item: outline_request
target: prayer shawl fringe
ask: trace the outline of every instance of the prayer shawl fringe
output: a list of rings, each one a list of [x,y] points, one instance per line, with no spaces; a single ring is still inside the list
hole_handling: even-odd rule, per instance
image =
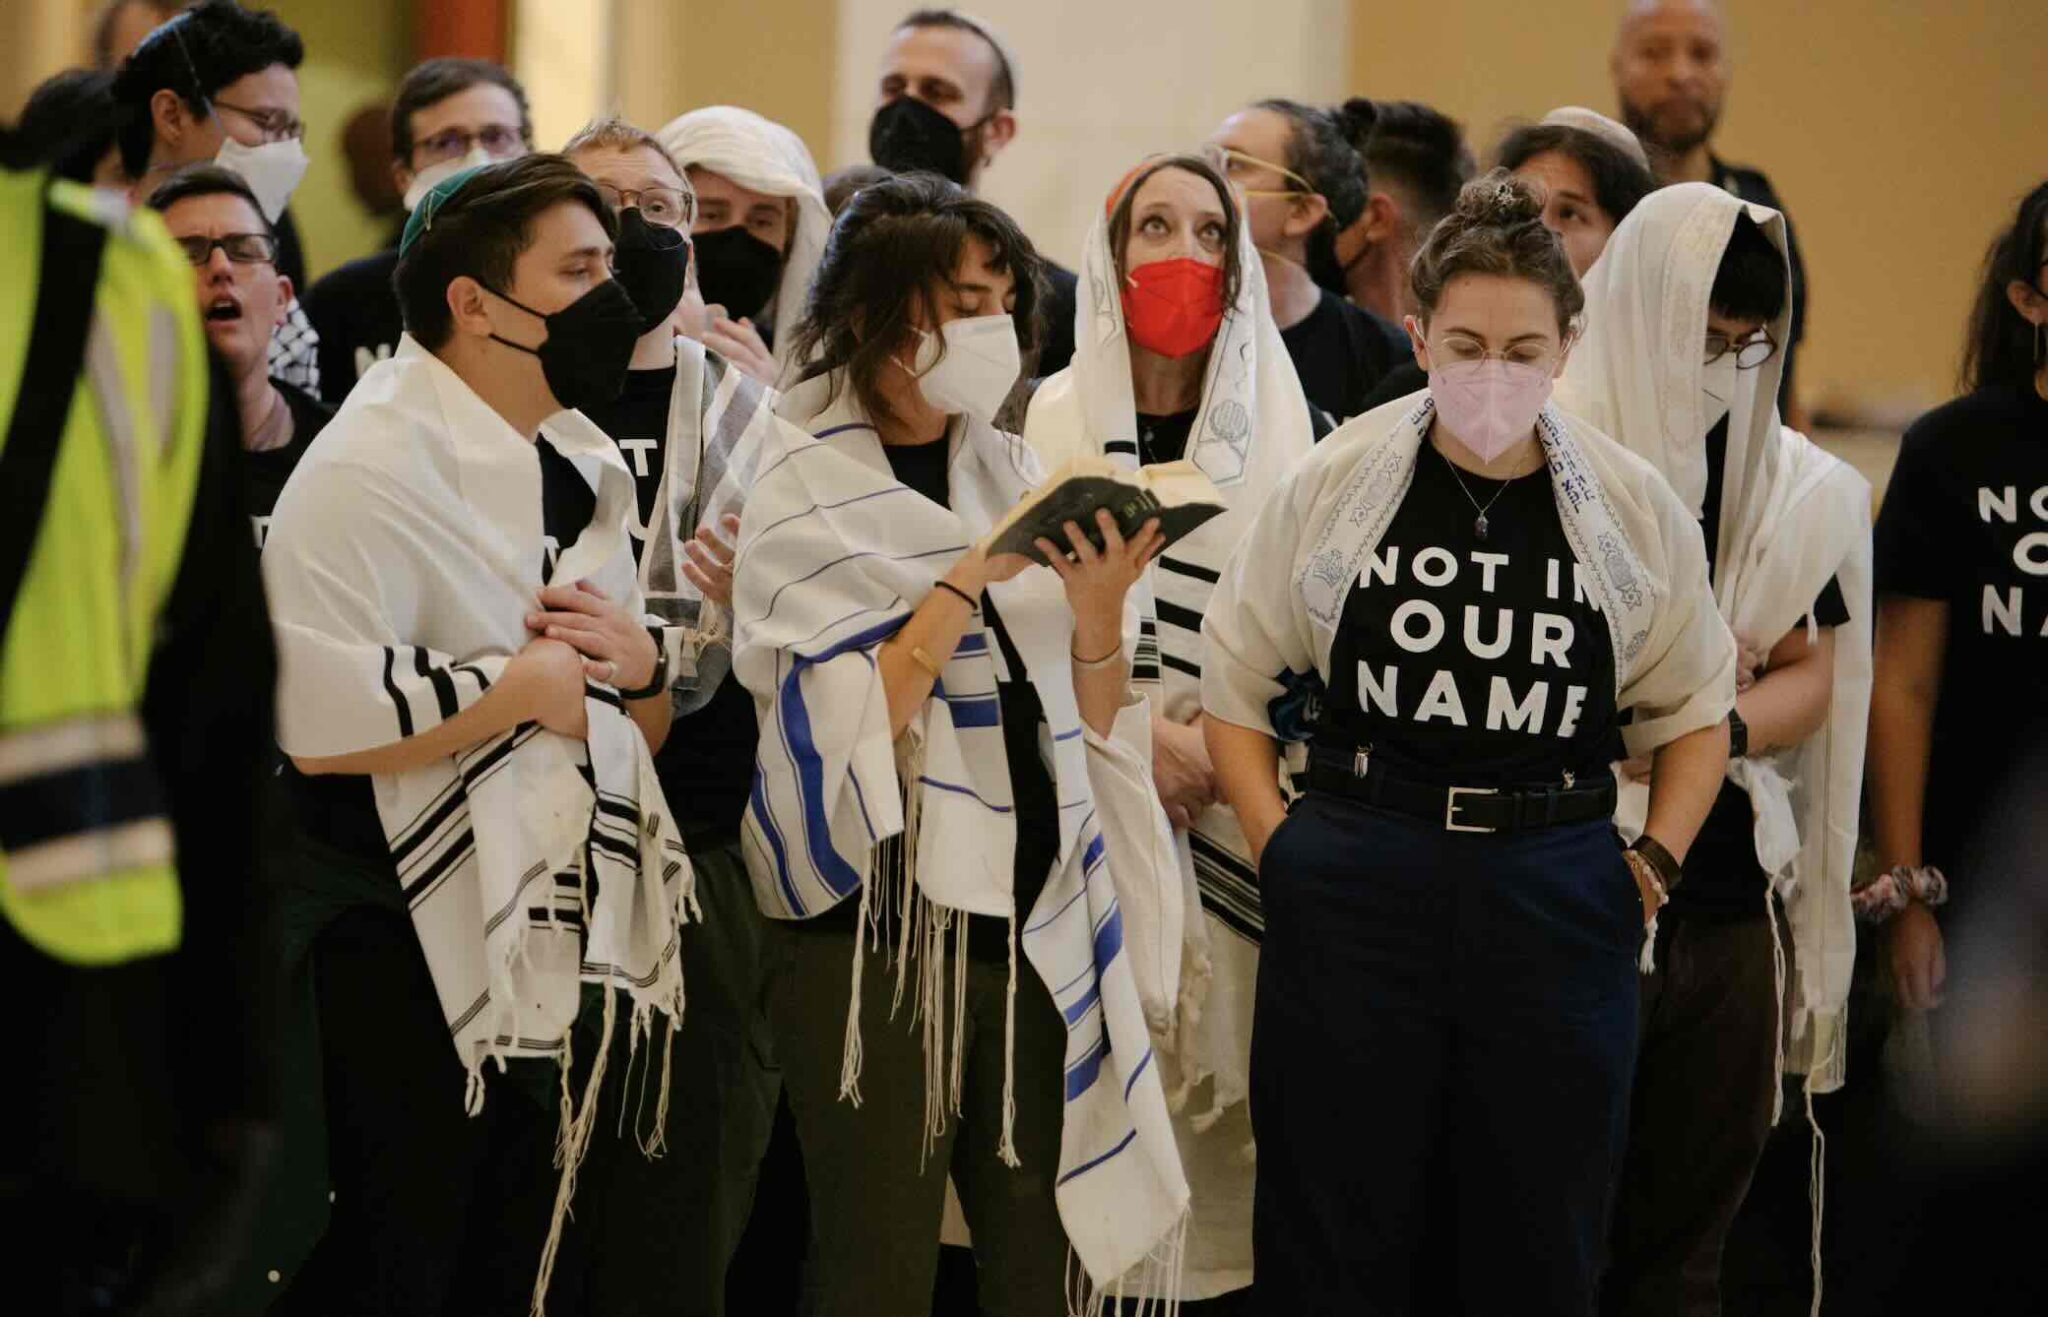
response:
[[[528,638],[524,623],[543,569],[540,479],[532,448],[441,363],[411,339],[367,373],[280,496],[263,564],[280,649],[279,742],[289,755],[320,758],[364,750],[423,733],[479,700]],[[692,873],[641,735],[612,687],[587,687],[588,740],[576,741],[525,723],[435,764],[370,779],[395,865],[453,1042],[468,1073],[467,1108],[480,1111],[487,1063],[545,1056],[569,1071],[569,1039],[584,982],[604,987],[608,1041],[618,991],[627,994],[635,1046],[660,1013],[672,1030],[684,1009],[678,929],[693,907]],[[637,611],[638,595],[624,526],[633,483],[610,440],[573,411],[551,421],[545,433],[597,489],[593,522],[560,555],[552,581],[588,580]],[[554,1235],[558,1235],[595,1114],[605,1059],[600,1051],[579,1104],[565,1099]],[[534,1298],[539,1311],[557,1241],[550,1236]]]
[[[1186,456],[1208,475],[1224,498],[1227,510],[1169,548],[1135,591],[1142,631],[1132,679],[1165,718],[1187,725],[1200,715],[1201,623],[1214,583],[1274,487],[1314,447],[1308,409],[1289,354],[1272,319],[1263,270],[1248,229],[1241,228],[1238,255],[1244,278],[1210,348]],[[1207,1108],[1191,1117],[1198,1133],[1248,1093],[1251,1005],[1264,922],[1256,871],[1233,812],[1217,803],[1175,836],[1188,912],[1178,963],[1159,966],[1159,987],[1143,960],[1133,960],[1154,1032],[1179,1079],[1170,1098],[1177,1112],[1202,1080],[1213,1079]],[[1098,218],[1088,237],[1080,275],[1087,293],[1077,304],[1074,363],[1039,386],[1027,415],[1024,436],[1048,469],[1081,455],[1102,455],[1133,468],[1141,462],[1129,343],[1122,315],[1121,286],[1105,218]]]
[[[1728,776],[1747,791],[1755,809],[1756,854],[1772,885],[1758,896],[1769,910],[1772,890],[1783,900],[1793,940],[1789,988],[1779,948],[1781,1005],[1791,1013],[1781,1068],[1803,1075],[1812,1092],[1832,1092],[1844,1082],[1845,1015],[1855,952],[1849,889],[1855,849],[1871,676],[1872,591],[1870,489],[1858,473],[1781,424],[1775,406],[1783,353],[1758,370],[1741,372],[1728,419],[1715,589],[1717,607],[1736,635],[1768,645],[1806,615],[1831,576],[1839,579],[1851,620],[1836,630],[1830,712],[1822,728],[1796,748],[1731,762]],[[1783,216],[1705,184],[1684,184],[1654,193],[1626,219],[1587,278],[1587,334],[1567,365],[1559,400],[1659,467],[1698,513],[1707,482],[1700,348],[1713,280],[1738,215],[1747,213],[1783,252],[1788,250]],[[1639,831],[1647,806],[1647,786],[1624,782],[1617,820],[1631,835]],[[1792,309],[1789,303],[1768,327],[1780,344],[1788,339]]]
[[[1355,418],[1327,437],[1268,500],[1219,581],[1204,620],[1203,705],[1208,715],[1272,735],[1270,704],[1285,693],[1282,675],[1315,673],[1327,680],[1333,639],[1350,589],[1404,498],[1435,411],[1432,400],[1422,393]],[[1547,406],[1536,424],[1566,537],[1609,628],[1615,655],[1618,708],[1635,710],[1623,736],[1630,753],[1643,753],[1723,719],[1734,697],[1735,645],[1711,602],[1698,526],[1651,467],[1585,423]]]
[[[881,901],[897,902],[896,1001],[902,1001],[911,954],[922,956],[912,1012],[926,1030],[928,1126],[957,1106],[958,1060],[945,1055],[943,1014],[948,966],[959,1006],[968,913],[1021,921],[1021,947],[1066,1019],[1065,1113],[1055,1194],[1067,1232],[1089,1275],[1106,1284],[1150,1255],[1181,1220],[1188,1196],[1132,971],[1129,942],[1157,934],[1135,923],[1124,893],[1171,880],[1170,838],[1150,784],[1149,705],[1134,697],[1105,739],[1080,721],[1068,657],[1073,623],[1056,576],[1041,568],[990,587],[1047,716],[1042,740],[1059,800],[1059,861],[1032,910],[1015,909],[1012,870],[1017,828],[999,714],[996,661],[987,631],[971,623],[909,731],[902,776],[874,654],[951,564],[1042,475],[1023,441],[971,420],[954,424],[949,511],[895,481],[875,432],[822,376],[785,395],[782,413],[818,436],[770,436],[750,496],[736,574],[735,672],[755,695],[762,722],[760,757],[742,838],[759,905],[771,918],[809,918],[857,895],[871,945]],[[843,1086],[850,1101],[858,1097],[860,955],[855,955]]]

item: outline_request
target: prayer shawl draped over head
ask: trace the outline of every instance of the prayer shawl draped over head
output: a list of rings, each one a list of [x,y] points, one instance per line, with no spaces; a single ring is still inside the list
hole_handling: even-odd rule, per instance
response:
[[[480,699],[530,637],[523,620],[535,607],[544,565],[541,476],[534,448],[440,361],[407,335],[393,356],[367,371],[290,479],[278,502],[262,565],[279,647],[278,742],[288,755],[319,758],[367,750],[426,732]],[[436,763],[371,778],[377,809],[444,1016],[469,1077],[471,1111],[481,1107],[485,1062],[549,1056],[570,1067],[568,1039],[584,982],[604,986],[606,1046],[596,1054],[580,1109],[565,1102],[556,1223],[541,1261],[537,1309],[580,1157],[595,1124],[616,990],[629,997],[635,1046],[660,1012],[673,1028],[684,1007],[678,936],[693,877],[643,738],[612,687],[589,685],[587,742],[522,724]],[[638,592],[625,524],[634,486],[615,445],[577,412],[561,413],[543,431],[596,489],[596,514],[573,544],[562,546],[551,583],[586,580],[637,613]]]
[[[1781,424],[1775,408],[1783,352],[1757,370],[1741,372],[1730,413],[1716,556],[1715,603],[1735,634],[1766,650],[1809,613],[1830,577],[1838,578],[1851,618],[1835,632],[1831,711],[1824,726],[1797,747],[1730,762],[1729,777],[1748,792],[1754,809],[1757,856],[1784,905],[1795,947],[1786,1063],[1815,1092],[1834,1091],[1844,1079],[1845,1013],[1855,952],[1850,894],[1871,676],[1871,534],[1869,486],[1857,472]],[[1781,215],[1707,184],[1681,184],[1652,193],[1618,228],[1586,280],[1586,335],[1573,354],[1558,392],[1559,404],[1607,431],[1657,465],[1698,515],[1707,484],[1701,361],[1710,290],[1738,214],[1747,213],[1785,253],[1787,232]],[[1639,831],[1647,806],[1647,786],[1625,782],[1618,818],[1627,831]],[[1786,343],[1792,311],[1789,302],[1767,327],[1778,343]]]
[[[651,623],[659,624],[669,661],[674,713],[678,718],[700,709],[714,695],[730,670],[730,609],[704,599],[681,569],[688,560],[684,547],[700,528],[711,528],[723,539],[728,535],[717,523],[724,514],[739,514],[766,431],[785,425],[772,412],[777,395],[689,337],[676,337],[676,379],[671,398],[660,484],[643,538],[637,579]]]
[[[902,775],[875,653],[962,554],[1042,476],[1024,442],[966,417],[952,425],[949,511],[896,481],[876,433],[828,373],[785,395],[782,414],[817,437],[770,434],[750,495],[736,567],[735,669],[762,711],[759,765],[742,837],[760,908],[772,918],[806,919],[856,897],[865,911],[900,900],[905,941],[913,917],[965,939],[963,912],[1020,921],[1022,949],[1062,1012],[1069,1033],[1064,1075],[1022,1074],[1014,1082],[1063,1085],[1065,1112],[1055,1195],[1072,1246],[1095,1284],[1106,1289],[1139,1265],[1168,1266],[1188,1201],[1128,945],[1159,934],[1140,923],[1145,889],[1177,888],[1169,835],[1151,786],[1149,704],[1134,696],[1105,740],[1080,718],[1069,656],[1073,619],[1056,575],[1038,567],[990,589],[1045,712],[1040,748],[1050,764],[1059,807],[1058,862],[1031,911],[1013,907],[1016,825],[997,695],[999,653],[977,613],[907,731]],[[843,1095],[858,1101],[860,952],[856,951]],[[923,976],[932,977],[943,955],[922,936]],[[897,947],[895,970],[900,993],[909,946]]]
[[[658,131],[657,138],[684,170],[695,167],[715,173],[748,190],[790,199],[795,210],[793,232],[784,256],[782,276],[777,292],[760,317],[773,329],[773,351],[779,383],[788,387],[800,373],[804,363],[789,360],[795,327],[804,312],[810,288],[832,222],[824,201],[820,174],[806,146],[793,131],[750,110],[732,106],[710,106],[682,114]]]
[[[1132,677],[1168,720],[1190,724],[1201,712],[1202,619],[1214,582],[1278,482],[1314,448],[1307,405],[1291,359],[1271,315],[1263,271],[1247,225],[1240,225],[1237,257],[1243,273],[1236,303],[1228,308],[1211,347],[1185,456],[1210,476],[1227,510],[1169,548],[1132,593],[1140,611],[1141,636]],[[1205,810],[1188,832],[1175,835],[1184,880],[1194,880],[1205,919],[1188,918],[1177,1019],[1153,1022],[1174,1057],[1182,1091],[1213,1075],[1211,1108],[1194,1118],[1198,1130],[1247,1094],[1252,1000],[1264,917],[1248,846],[1229,807],[1219,803]],[[1077,456],[1101,454],[1132,468],[1140,463],[1130,349],[1122,313],[1122,284],[1105,216],[1093,225],[1084,251],[1073,363],[1041,384],[1026,415],[1025,437],[1048,470]]]
[[[1353,586],[1405,497],[1436,410],[1427,394],[1390,403],[1341,426],[1281,483],[1237,548],[1213,593],[1204,621],[1203,705],[1207,715],[1274,736],[1269,707],[1285,693],[1284,675],[1314,673],[1328,681],[1333,638]],[[1700,529],[1653,468],[1583,422],[1546,405],[1536,425],[1565,535],[1608,626],[1615,658],[1616,708],[1635,711],[1622,733],[1630,754],[1644,753],[1724,719],[1733,702],[1736,654],[1733,638],[1712,606]]]

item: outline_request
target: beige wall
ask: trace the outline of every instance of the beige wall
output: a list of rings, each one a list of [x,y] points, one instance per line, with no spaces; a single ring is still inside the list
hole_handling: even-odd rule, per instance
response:
[[[1735,76],[1717,145],[1725,157],[1766,169],[1796,223],[1814,288],[1807,350],[1802,356],[1802,391],[1810,401],[1909,406],[1946,395],[1951,386],[1977,265],[1994,229],[2009,218],[2018,196],[2048,173],[2048,3],[2036,0],[1730,0]],[[1361,94],[1431,101],[1462,119],[1484,155],[1506,121],[1574,101],[1613,112],[1607,62],[1617,0],[1438,0],[1424,5],[1353,0],[1351,84]]]

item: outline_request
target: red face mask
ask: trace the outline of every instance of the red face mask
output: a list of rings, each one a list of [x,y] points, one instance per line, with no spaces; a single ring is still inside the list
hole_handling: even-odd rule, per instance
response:
[[[1131,342],[1169,358],[1180,358],[1205,347],[1214,339],[1223,315],[1223,269],[1187,257],[1150,262],[1128,271],[1121,297],[1125,322]]]

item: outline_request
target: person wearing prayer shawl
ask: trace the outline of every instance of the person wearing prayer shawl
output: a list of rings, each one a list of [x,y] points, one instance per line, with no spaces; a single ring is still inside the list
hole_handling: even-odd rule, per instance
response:
[[[276,715],[304,834],[288,919],[293,964],[316,986],[335,1206],[326,1238],[293,1287],[309,1311],[409,1313],[541,1311],[578,1167],[597,1125],[614,1034],[628,1038],[630,1063],[660,1129],[669,1097],[666,1039],[683,1010],[677,931],[690,900],[691,870],[652,761],[672,718],[666,655],[645,627],[627,527],[634,482],[614,443],[571,407],[600,404],[618,392],[642,318],[610,270],[617,221],[595,185],[560,155],[537,155],[457,174],[434,187],[411,214],[395,280],[408,332],[394,355],[367,371],[280,494],[262,564],[281,658]]]
[[[1138,618],[1127,597],[1159,542],[1154,522],[1126,541],[1104,513],[1090,538],[1069,521],[1063,545],[1037,541],[1050,566],[986,551],[991,526],[1044,476],[1028,446],[988,422],[1016,382],[1042,294],[1040,260],[1012,220],[937,176],[915,173],[865,187],[837,220],[794,351],[821,364],[778,405],[808,437],[770,436],[750,491],[735,568],[735,670],[755,696],[762,722],[759,765],[742,837],[758,903],[771,920],[770,1014],[805,1163],[812,1213],[808,1289],[820,1314],[893,1312],[931,1292],[949,1171],[974,1238],[982,1311],[1012,1317],[1069,1313],[1068,1248],[1085,1274],[1076,1300],[1092,1310],[1122,1292],[1155,1292],[1176,1264],[1188,1199],[1147,1023],[1171,1010],[1161,962],[1179,960],[1180,883],[1169,830],[1152,786],[1150,704],[1129,685]]]
[[[743,486],[763,430],[775,427],[772,392],[704,344],[679,333],[695,195],[682,169],[652,134],[613,117],[587,124],[562,149],[618,210],[615,274],[634,302],[642,326],[619,397],[585,405],[584,414],[616,444],[632,474],[637,498],[627,517],[646,611],[657,620],[672,682],[675,724],[654,760],[690,857],[702,919],[682,929],[682,954],[690,965],[690,1009],[676,1040],[674,1085],[666,1129],[647,1128],[654,1111],[629,1090],[612,1091],[645,1142],[659,1134],[670,1155],[641,1158],[630,1142],[608,1141],[582,1176],[587,1206],[578,1212],[587,1299],[600,1311],[722,1314],[727,1273],[754,1201],[756,1173],[769,1140],[780,1086],[762,995],[763,921],[754,905],[738,839],[758,740],[753,700],[730,669],[730,566]]]
[[[1254,1016],[1250,1109],[1259,1152],[1253,1243],[1260,1302],[1273,1312],[1468,1311],[1587,1317],[1593,1307],[1637,1044],[1638,956],[1722,776],[1737,649],[1711,599],[1698,523],[1649,464],[1547,401],[1568,356],[1582,293],[1531,185],[1498,170],[1470,184],[1414,262],[1420,316],[1407,323],[1430,390],[1342,425],[1280,483],[1224,567],[1203,620],[1202,702],[1210,759],[1258,867],[1266,922]],[[1656,762],[1644,837],[1625,851],[1614,831],[1611,762],[1623,746]],[[1288,811],[1277,783],[1278,738],[1294,730],[1301,691],[1321,686],[1304,796]]]
[[[1643,986],[1642,1038],[1603,1309],[1614,1314],[1718,1313],[1722,1246],[1746,1192],[1781,1103],[1780,1071],[1804,1075],[1808,1097],[1841,1087],[1855,937],[1849,896],[1871,680],[1871,497],[1865,479],[1780,422],[1774,400],[1793,309],[1783,217],[1704,182],[1654,191],[1621,223],[1586,279],[1588,328],[1559,385],[1559,405],[1613,434],[1659,469],[1702,527],[1716,604],[1741,646],[1728,772],[1685,865]],[[1620,825],[1636,831],[1657,781],[1640,755],[1624,765]]]
[[[1199,919],[1189,896],[1175,1012],[1154,1024],[1162,1072],[1175,1104],[1174,1130],[1191,1184],[1192,1216],[1180,1285],[1152,1297],[1190,1301],[1212,1300],[1250,1287],[1253,1168],[1247,1095],[1251,1013],[1262,918],[1249,851],[1230,811],[1219,804],[1200,725],[1200,623],[1214,579],[1272,490],[1321,435],[1271,314],[1260,261],[1232,189],[1206,160],[1181,154],[1150,159],[1119,182],[1089,236],[1080,277],[1090,292],[1075,328],[1075,361],[1037,387],[1023,434],[1048,469],[1082,454],[1101,454],[1132,466],[1189,458],[1213,480],[1229,509],[1166,551],[1136,591],[1141,628],[1132,681],[1152,702],[1152,755],[1157,792],[1174,826],[1184,888],[1199,888]]]
[[[789,351],[833,217],[825,206],[819,172],[804,142],[791,130],[747,109],[720,105],[684,113],[659,130],[658,139],[687,176],[699,201],[692,232],[697,281],[711,314],[702,335],[704,343],[771,384],[789,385],[805,363],[793,361]]]

